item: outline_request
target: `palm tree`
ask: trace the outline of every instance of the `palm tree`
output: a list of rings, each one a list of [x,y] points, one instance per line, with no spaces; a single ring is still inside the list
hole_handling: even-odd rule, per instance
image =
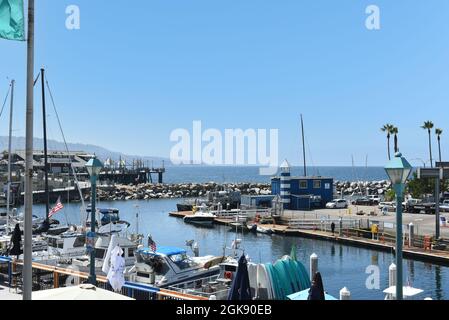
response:
[[[432,151],[431,142],[431,130],[433,129],[434,125],[432,121],[425,121],[423,126],[420,127],[428,131],[429,139],[429,146],[430,162],[432,169],[433,167]]]
[[[391,131],[391,134],[394,134],[394,151],[395,153],[399,152],[398,145],[398,132],[399,132],[397,127],[393,127]]]
[[[391,159],[390,150],[390,139],[392,131],[392,130],[394,127],[393,125],[389,124],[385,124],[381,129],[382,132],[386,132],[387,134],[387,142],[388,156],[389,160]]]
[[[437,136],[438,141],[439,155],[439,160],[441,164],[442,161],[441,150],[440,139],[441,141],[441,136],[443,132],[443,130],[438,128],[436,130],[435,128],[435,133]]]

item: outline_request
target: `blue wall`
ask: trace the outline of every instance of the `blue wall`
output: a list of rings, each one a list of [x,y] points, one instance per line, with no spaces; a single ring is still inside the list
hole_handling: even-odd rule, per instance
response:
[[[291,177],[290,183],[291,187],[291,195],[312,196],[320,196],[322,199],[322,207],[328,202],[333,200],[333,178],[313,177],[309,178]],[[300,199],[296,197],[291,197],[291,204],[289,209],[294,210],[305,210],[309,209],[309,201],[306,199]],[[280,178],[272,178],[272,195],[280,195]],[[316,181],[320,181],[321,185],[319,188],[315,188],[314,183]],[[306,185],[301,188],[300,185],[302,182],[306,182]]]

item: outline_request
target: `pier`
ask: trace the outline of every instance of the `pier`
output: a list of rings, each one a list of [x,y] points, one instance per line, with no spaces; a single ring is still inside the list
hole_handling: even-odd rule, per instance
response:
[[[274,234],[282,236],[298,237],[316,239],[347,245],[388,252],[395,252],[395,234],[388,217],[371,216],[369,212],[365,217],[344,213],[340,210],[318,210],[311,212],[287,212],[281,217],[274,217],[275,224],[263,224],[264,228],[272,229]],[[411,240],[408,232],[404,232],[404,248],[403,253],[404,257],[425,262],[433,263],[449,267],[449,251],[432,248],[433,238],[432,233],[426,234],[431,226],[423,225],[419,229],[422,234],[415,233]],[[215,220],[215,224],[220,225],[230,226],[237,221],[235,217],[218,216]],[[183,212],[169,212],[170,217],[182,218],[194,214],[190,211]],[[409,214],[405,216],[405,221],[410,221],[412,216],[416,216],[417,220],[422,220],[421,216]],[[373,234],[370,228],[375,223],[378,227],[378,233]],[[332,221],[335,225],[335,233],[332,235],[331,226]],[[449,231],[449,227],[443,230],[446,235]],[[432,215],[426,219],[433,220]],[[264,216],[270,216],[266,211]]]

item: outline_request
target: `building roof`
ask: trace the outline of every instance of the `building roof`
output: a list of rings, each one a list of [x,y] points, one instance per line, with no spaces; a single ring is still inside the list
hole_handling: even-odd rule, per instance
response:
[[[316,176],[292,176],[288,178],[291,180],[332,180],[335,178],[330,177]],[[280,179],[279,175],[274,177],[271,178],[273,179]]]
[[[287,160],[286,158],[284,161],[280,166],[281,169],[287,169],[291,168],[291,167],[288,161]]]

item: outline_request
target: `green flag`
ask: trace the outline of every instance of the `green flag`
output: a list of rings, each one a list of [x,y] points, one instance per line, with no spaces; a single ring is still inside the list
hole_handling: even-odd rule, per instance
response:
[[[25,40],[25,32],[24,23],[25,25],[23,0],[0,0],[0,38],[11,40],[17,40],[21,41]]]

